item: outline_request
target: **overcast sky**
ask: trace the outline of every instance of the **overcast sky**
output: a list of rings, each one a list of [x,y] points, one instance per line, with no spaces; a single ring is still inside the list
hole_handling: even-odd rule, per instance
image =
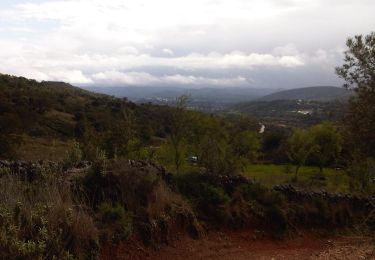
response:
[[[127,85],[142,86],[213,86],[224,87],[228,86],[286,88],[320,85],[341,85],[333,68],[341,63],[346,38],[358,34],[366,34],[375,29],[375,0],[163,0],[0,0],[0,72],[42,80],[65,81],[77,85],[123,86]]]

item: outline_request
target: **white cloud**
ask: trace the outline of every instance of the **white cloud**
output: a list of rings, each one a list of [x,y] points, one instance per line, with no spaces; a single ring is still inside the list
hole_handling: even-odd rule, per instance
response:
[[[179,74],[171,75],[155,76],[148,73],[142,72],[129,72],[109,71],[105,71],[107,72],[102,72],[92,75],[93,82],[96,84],[101,84],[105,83],[109,85],[118,86],[130,85],[134,86],[157,85],[155,86],[164,85],[188,85],[192,86],[196,85],[203,86],[226,86],[226,87],[242,85],[247,85],[252,81],[240,76],[233,78],[223,78],[219,79],[215,78],[199,77],[191,75],[183,75]]]
[[[289,43],[284,46],[279,46],[275,48],[274,47],[273,54],[278,55],[298,55],[299,53],[299,52],[296,46],[292,43]]]
[[[249,83],[252,81],[240,76],[233,78],[214,78],[198,77],[190,75],[188,76],[177,74],[176,75],[166,76],[162,77],[162,82],[169,84],[195,85],[207,86],[223,86],[228,87],[232,86],[247,85],[249,86]]]
[[[167,48],[164,48],[162,51],[167,54],[170,55],[174,55],[174,52],[171,50]]]
[[[151,75],[151,74],[143,72],[130,72],[124,73],[117,71],[105,71],[107,72],[102,72],[95,74],[92,77],[98,85],[99,84],[120,85],[146,85],[158,83],[161,81],[156,77]]]
[[[73,84],[89,84],[94,82],[80,71],[78,70],[58,70],[56,71],[52,71],[48,73],[48,80],[69,82]]]
[[[300,77],[298,73],[301,68],[320,68],[320,75],[330,73],[334,79],[333,68],[341,59],[340,53],[346,37],[356,33],[366,33],[375,28],[373,13],[375,2],[370,0],[353,1],[345,0],[195,0],[186,1],[166,0],[105,0],[14,0],[12,5],[0,6],[0,72],[21,75],[43,80],[64,80],[77,84],[89,84],[99,82],[104,85],[119,81],[125,84],[155,84],[167,82],[175,84],[242,84],[240,78],[258,80],[251,75],[255,70],[264,72],[288,70],[284,77],[284,82],[298,81]],[[317,81],[321,78],[315,75]]]

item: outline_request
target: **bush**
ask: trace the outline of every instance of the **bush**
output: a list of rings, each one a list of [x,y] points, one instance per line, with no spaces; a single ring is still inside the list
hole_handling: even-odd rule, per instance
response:
[[[0,258],[5,259],[9,258],[14,259],[65,259],[73,257],[82,258],[94,258],[98,250],[97,239],[97,230],[92,219],[82,207],[75,206],[70,195],[69,187],[64,186],[51,182],[46,182],[45,185],[28,183],[18,180],[13,177],[5,176],[0,179]]]
[[[350,186],[351,190],[357,192],[366,194],[370,194],[375,193],[375,187],[374,183],[375,179],[375,160],[372,158],[366,158],[368,159],[358,161],[358,160],[351,163],[347,171],[348,175],[351,177],[350,182]]]
[[[76,167],[81,161],[83,157],[83,155],[82,151],[78,142],[74,142],[74,143],[70,150],[67,151],[65,157],[63,161],[63,164],[65,169],[73,167]]]
[[[280,207],[271,207],[266,210],[265,216],[265,220],[266,226],[271,232],[274,236],[282,236],[287,231],[288,227],[288,221],[287,217],[283,211]]]
[[[268,190],[268,189],[257,183],[253,184],[241,185],[238,189],[241,197],[246,201],[250,203],[252,207],[253,215],[257,217],[256,222],[261,225],[266,229],[270,231],[270,233],[274,235],[279,236],[283,235],[287,231],[288,225],[288,220],[286,215],[283,209],[286,208],[286,200],[284,196],[278,192]]]
[[[102,203],[98,208],[101,223],[107,231],[106,237],[111,236],[111,240],[114,242],[127,239],[133,230],[133,226],[131,214],[124,209],[121,205],[117,205],[113,206],[109,203]]]
[[[275,191],[269,190],[260,184],[258,183],[254,183],[256,184],[248,184],[240,186],[239,189],[245,199],[245,200],[250,201],[254,200],[261,204],[265,206],[274,206],[281,207],[286,204],[286,200],[284,196],[280,193]]]
[[[82,186],[88,202],[97,211],[99,222],[104,230],[103,235],[106,240],[114,240],[125,239],[129,233],[130,223],[140,234],[144,242],[153,244],[159,242],[160,238],[156,236],[160,232],[168,236],[168,225],[174,221],[179,216],[184,215],[189,223],[184,223],[182,228],[191,229],[191,225],[198,226],[196,222],[195,216],[188,203],[180,196],[171,190],[160,176],[160,169],[144,162],[134,162],[139,164],[139,168],[130,166],[127,160],[120,160],[114,161],[110,161],[107,166],[107,173],[103,174],[101,167],[94,166],[83,180],[75,185]],[[116,225],[110,225],[111,221],[115,221]],[[121,237],[117,234],[126,234]]]
[[[195,174],[186,174],[177,177],[177,185],[180,192],[190,200],[197,209],[203,216],[205,218],[221,222],[227,218],[226,207],[230,200],[230,198],[223,188],[208,182],[207,180],[203,180],[200,176],[196,176]]]

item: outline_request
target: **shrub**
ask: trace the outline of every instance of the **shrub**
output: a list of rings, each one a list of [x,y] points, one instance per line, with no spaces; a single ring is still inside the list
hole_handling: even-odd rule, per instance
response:
[[[284,196],[278,192],[268,190],[268,189],[257,183],[253,184],[241,185],[238,190],[244,200],[250,202],[252,206],[253,215],[257,217],[256,222],[262,225],[265,229],[269,230],[271,234],[278,236],[282,235],[287,231],[288,225],[288,219],[283,209],[286,205],[286,200]]]
[[[375,186],[373,182],[375,179],[375,160],[372,158],[368,158],[364,160],[358,160],[351,163],[347,171],[348,175],[351,177],[350,182],[350,187],[352,191],[368,194],[375,193]]]
[[[180,192],[188,198],[202,215],[206,218],[216,221],[222,222],[228,217],[225,208],[229,202],[230,198],[223,188],[207,181],[194,174],[186,174],[177,177],[176,181]]]
[[[130,226],[126,223],[132,223],[132,225],[139,233],[146,243],[154,243],[158,242],[159,237],[155,237],[159,232],[169,234],[164,230],[168,228],[168,223],[172,223],[177,216],[185,215],[189,223],[184,223],[183,228],[191,229],[191,225],[196,225],[195,216],[188,203],[180,196],[171,190],[160,176],[160,169],[144,162],[138,162],[140,167],[133,167],[129,165],[128,160],[120,160],[108,162],[107,174],[103,174],[101,167],[93,167],[81,183],[77,182],[78,188],[81,184],[88,199],[87,203],[91,205],[98,212],[100,222],[104,230],[103,234],[104,238],[114,240],[125,239],[126,236],[119,237],[118,234],[124,231],[115,230],[125,226],[125,234],[129,233]],[[111,219],[118,223],[114,225],[109,224]],[[127,217],[121,218],[124,213]]]
[[[103,203],[99,205],[98,210],[100,217],[101,224],[106,228],[107,232],[110,230],[106,235],[108,238],[109,234],[111,236],[111,240],[115,242],[121,240],[127,239],[130,234],[132,233],[133,227],[131,214],[124,209],[121,205],[117,205],[113,206],[109,203]]]
[[[74,142],[73,146],[67,151],[65,157],[63,161],[64,168],[68,168],[75,167],[81,162],[83,155],[82,151],[78,142]]]
[[[71,197],[69,188],[60,184],[46,181],[45,185],[23,182],[12,177],[7,176],[0,178],[0,256],[1,259],[11,258],[24,259],[65,259],[73,257],[82,258],[94,258],[98,248],[97,243],[97,231],[92,219],[82,207],[78,207],[74,205]]]
[[[245,200],[250,201],[255,200],[262,205],[267,206],[274,206],[281,207],[286,204],[286,200],[284,196],[280,193],[275,191],[269,190],[260,184],[258,183],[254,183],[256,184],[248,184],[240,186],[239,188],[243,195],[245,199]]]
[[[287,231],[289,223],[287,217],[283,211],[280,207],[271,207],[266,210],[265,217],[266,227],[271,231],[273,235],[278,236],[282,236]]]

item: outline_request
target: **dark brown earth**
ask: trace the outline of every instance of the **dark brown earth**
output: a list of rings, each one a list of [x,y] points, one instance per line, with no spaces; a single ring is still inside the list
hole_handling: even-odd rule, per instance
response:
[[[357,237],[350,237],[318,238],[312,235],[302,235],[297,237],[280,240],[265,238],[257,238],[254,232],[245,231],[235,232],[212,232],[204,238],[197,240],[185,237],[181,239],[174,241],[169,244],[157,249],[148,248],[134,241],[126,245],[104,250],[101,259],[190,259],[251,259],[325,259],[375,259],[375,246],[373,241],[369,238]]]

